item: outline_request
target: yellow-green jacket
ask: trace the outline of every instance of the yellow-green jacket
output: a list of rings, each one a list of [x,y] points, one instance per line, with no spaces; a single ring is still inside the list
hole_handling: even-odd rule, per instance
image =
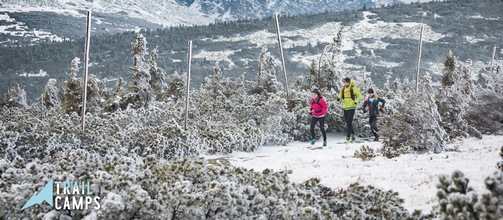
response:
[[[348,110],[355,109],[358,104],[358,103],[360,99],[361,95],[360,91],[355,87],[353,79],[352,81],[351,79],[349,87],[343,87],[340,92],[337,100],[343,103],[343,108],[344,110]],[[353,94],[353,99],[352,97]]]

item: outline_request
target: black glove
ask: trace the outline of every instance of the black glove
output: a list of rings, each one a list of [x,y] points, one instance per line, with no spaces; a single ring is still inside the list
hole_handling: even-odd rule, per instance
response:
[[[367,111],[363,110],[363,113],[367,113]]]
[[[340,100],[340,98],[337,98],[338,103]]]
[[[323,112],[321,111],[323,110],[317,110],[314,112],[319,113]]]

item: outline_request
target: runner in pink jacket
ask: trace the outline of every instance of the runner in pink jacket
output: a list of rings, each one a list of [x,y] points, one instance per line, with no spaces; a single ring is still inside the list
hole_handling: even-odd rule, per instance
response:
[[[315,129],[314,131],[315,126],[318,122],[319,120],[320,125],[320,129],[322,133],[323,137],[323,147],[327,146],[327,140],[325,128],[325,115],[328,109],[327,105],[325,101],[320,94],[320,93],[317,88],[312,91],[312,99],[310,100],[311,110],[311,114],[312,116],[310,126],[310,130],[312,138],[311,145],[313,145],[316,143],[315,134]]]

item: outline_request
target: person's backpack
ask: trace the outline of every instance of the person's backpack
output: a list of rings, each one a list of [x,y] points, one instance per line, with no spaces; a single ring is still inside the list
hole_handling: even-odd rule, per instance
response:
[[[351,99],[355,100],[355,96],[353,90],[353,86],[351,86],[350,89],[350,95]],[[342,92],[342,97],[341,95],[342,100],[344,99],[344,95],[345,91],[344,93],[345,87],[343,87]]]

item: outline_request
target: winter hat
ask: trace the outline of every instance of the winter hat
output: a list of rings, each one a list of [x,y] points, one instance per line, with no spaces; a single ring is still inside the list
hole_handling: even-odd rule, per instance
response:
[[[345,77],[343,81],[346,82],[350,83],[350,79],[351,78],[347,77],[346,78]]]
[[[313,93],[317,94],[319,98],[320,97],[321,97],[320,93],[318,89],[313,89],[312,92]]]
[[[371,88],[369,88],[367,92],[370,93],[374,93],[374,90]]]

